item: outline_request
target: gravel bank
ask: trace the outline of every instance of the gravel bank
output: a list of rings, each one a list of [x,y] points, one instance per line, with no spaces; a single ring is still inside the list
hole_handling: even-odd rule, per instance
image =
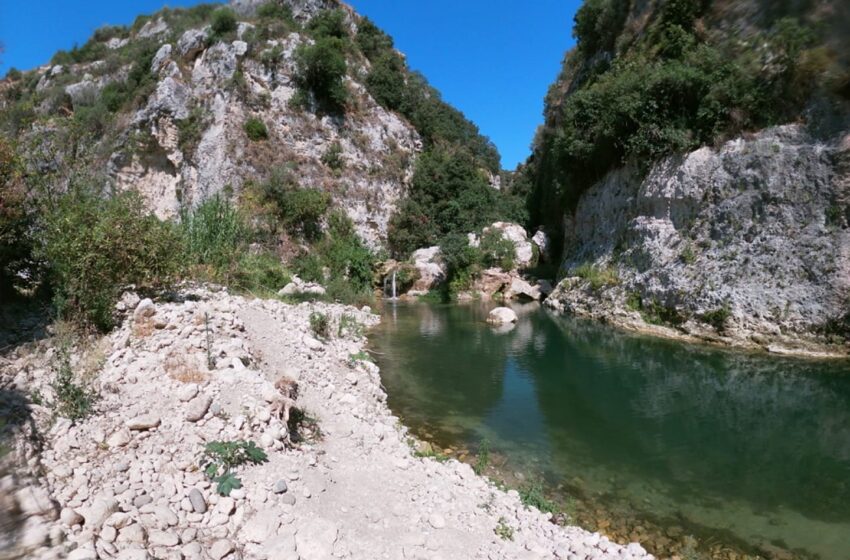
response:
[[[39,391],[46,406],[31,405],[32,425],[20,429],[14,456],[27,465],[0,480],[0,523],[6,536],[0,543],[0,558],[157,559],[517,559],[652,558],[637,543],[624,547],[576,527],[560,527],[549,522],[549,515],[523,507],[515,491],[501,492],[467,465],[453,460],[443,463],[413,456],[406,430],[389,411],[376,365],[357,358],[365,347],[364,329],[380,320],[374,313],[340,305],[309,303],[294,306],[267,300],[252,300],[198,288],[183,302],[154,304],[125,297],[128,317],[123,326],[78,360],[77,367],[100,351],[103,364],[93,382],[100,395],[96,414],[76,424],[60,418],[53,421],[51,381],[56,352],[47,340],[19,348],[0,362],[2,385],[8,391]],[[206,442],[253,439],[268,454],[268,462],[237,469],[243,487],[222,498],[199,467]],[[294,379],[300,389],[294,406],[306,413],[312,428],[291,432],[279,415],[291,405],[277,380]],[[331,321],[326,341],[311,333],[310,314],[325,313]],[[25,437],[34,425],[39,427],[41,441]]]

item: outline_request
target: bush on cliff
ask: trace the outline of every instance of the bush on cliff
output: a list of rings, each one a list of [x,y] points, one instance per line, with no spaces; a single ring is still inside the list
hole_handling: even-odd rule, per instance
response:
[[[311,93],[318,104],[320,110],[332,113],[343,113],[348,96],[344,81],[347,70],[344,42],[339,37],[320,37],[313,45],[302,45],[296,52],[297,71],[295,79],[300,91],[300,96],[303,100]]]

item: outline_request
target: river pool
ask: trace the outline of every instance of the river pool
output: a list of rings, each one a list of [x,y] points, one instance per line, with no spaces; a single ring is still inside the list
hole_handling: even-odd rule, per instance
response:
[[[484,323],[489,305],[386,304],[382,324],[371,333],[371,344],[392,409],[418,435],[471,457],[484,439],[503,478],[520,485],[538,477],[557,497],[562,496],[578,523],[625,538],[634,537],[655,541],[654,550],[663,556],[668,540],[681,544],[683,535],[696,535],[699,548],[754,553],[832,560],[850,560],[850,362],[801,360],[709,348],[625,333],[585,320],[555,316],[534,304],[515,306],[520,321],[511,329],[495,329]]]

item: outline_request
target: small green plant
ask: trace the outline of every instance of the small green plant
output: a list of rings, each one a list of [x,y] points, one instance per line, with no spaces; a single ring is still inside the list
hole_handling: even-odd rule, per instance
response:
[[[253,141],[260,141],[268,139],[269,136],[267,127],[263,121],[255,117],[251,117],[245,122],[244,129],[249,139]]]
[[[316,311],[311,313],[309,317],[310,329],[315,335],[323,339],[329,338],[330,332],[330,321],[327,314]]]
[[[556,504],[546,497],[542,479],[535,478],[519,489],[520,498],[523,504],[528,507],[534,507],[543,512],[549,512],[553,513],[558,509]]]
[[[476,462],[473,468],[476,474],[480,475],[485,472],[490,463],[490,445],[488,439],[484,437],[479,446]]]
[[[208,313],[204,312],[205,338],[205,344],[206,350],[207,366],[209,370],[213,370],[215,368],[215,364],[212,353],[212,341],[211,332]]]
[[[630,292],[628,295],[625,303],[627,308],[633,311],[641,311],[643,306],[642,299],[641,295],[637,292]]]
[[[331,144],[324,153],[321,158],[321,160],[326,166],[335,171],[340,171],[344,168],[345,162],[342,156],[343,150],[341,144],[337,141]]]
[[[88,416],[92,413],[94,403],[97,397],[95,393],[76,381],[71,361],[70,350],[66,344],[61,344],[58,350],[58,362],[52,387],[56,396],[56,413],[75,422]]]
[[[620,282],[619,276],[616,268],[609,266],[598,266],[591,263],[584,263],[572,271],[573,275],[579,277],[588,281],[592,291],[596,292],[604,288],[615,286]]]
[[[504,517],[500,517],[497,525],[495,529],[495,533],[504,540],[508,540],[512,541],[514,538],[514,529],[509,525]]]
[[[351,336],[354,338],[359,338],[363,335],[364,327],[354,316],[346,313],[341,316],[340,319],[338,329],[338,336],[341,337],[345,336],[346,334]]]
[[[207,477],[217,484],[217,492],[223,496],[229,496],[232,490],[241,488],[241,481],[233,473],[233,469],[246,464],[259,464],[267,461],[267,454],[252,441],[239,440],[230,442],[218,441],[211,442],[206,445],[204,451],[204,460],[203,469]]]
[[[682,312],[673,305],[667,305],[655,299],[647,300],[642,300],[641,314],[644,321],[650,324],[673,326],[678,326],[685,322],[687,318]]]
[[[367,352],[361,351],[355,354],[350,354],[348,361],[350,367],[356,367],[359,362],[373,362],[372,358]]]
[[[418,458],[423,458],[432,459],[438,462],[443,463],[449,461],[451,457],[428,445],[425,449],[416,449],[415,445],[411,440],[410,444],[413,449],[413,455]]]
[[[689,265],[693,264],[696,260],[696,255],[692,245],[688,243],[683,250],[680,255],[680,260],[685,264]]]

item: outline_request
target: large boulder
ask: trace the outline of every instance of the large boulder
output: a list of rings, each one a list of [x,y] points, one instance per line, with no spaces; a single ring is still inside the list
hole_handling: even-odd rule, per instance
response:
[[[517,315],[512,309],[505,307],[499,307],[492,310],[488,315],[487,321],[489,324],[498,326],[517,322]]]
[[[418,274],[418,278],[407,293],[412,296],[423,295],[427,293],[445,280],[447,274],[445,266],[441,259],[441,255],[439,246],[420,249],[414,252],[411,258]]]
[[[508,239],[514,244],[515,250],[515,256],[514,263],[516,268],[525,268],[534,264],[534,251],[533,246],[527,235],[526,229],[517,224],[508,222],[496,222],[483,230],[483,235],[494,230],[499,231],[504,239]]]

